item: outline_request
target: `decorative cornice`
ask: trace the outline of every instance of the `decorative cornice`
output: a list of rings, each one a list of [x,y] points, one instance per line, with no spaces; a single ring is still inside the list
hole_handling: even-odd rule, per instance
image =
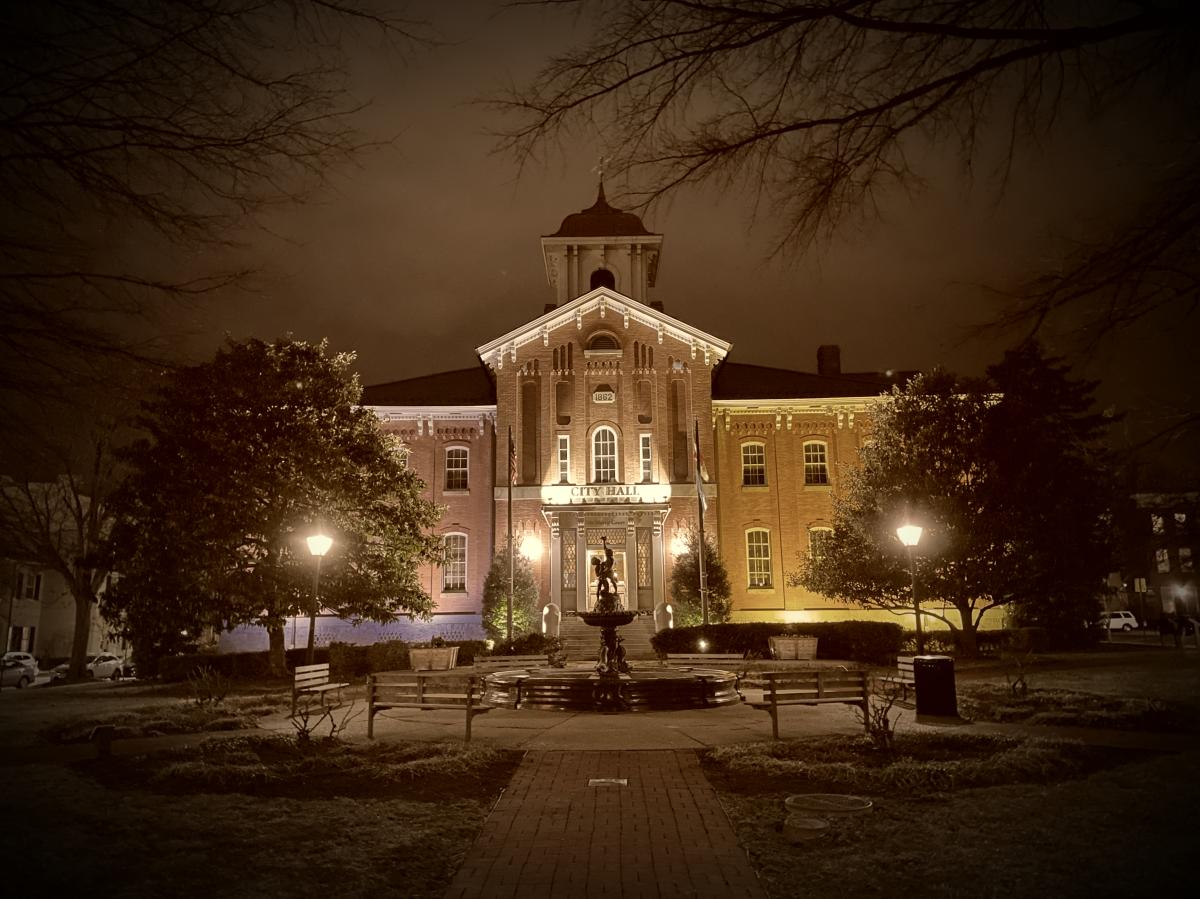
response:
[[[659,344],[668,335],[690,347],[690,354],[693,359],[702,352],[706,365],[713,366],[725,358],[731,348],[731,344],[649,306],[627,297],[609,288],[600,287],[476,349],[476,353],[493,370],[500,371],[506,362],[515,362],[517,350],[529,343],[540,339],[547,346],[550,332],[573,325],[576,330],[581,329],[583,317],[596,310],[605,320],[610,309],[619,318],[621,327],[628,328],[631,320],[657,331]]]

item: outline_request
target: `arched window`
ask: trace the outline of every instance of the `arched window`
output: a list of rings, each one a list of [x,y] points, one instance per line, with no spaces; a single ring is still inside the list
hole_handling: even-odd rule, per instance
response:
[[[528,485],[535,485],[541,480],[538,462],[538,447],[540,436],[540,408],[539,385],[537,381],[526,381],[521,385],[520,402],[521,434],[521,462],[520,475],[521,483]]]
[[[574,400],[574,384],[572,380],[559,380],[555,385],[556,425],[565,427],[571,423]]]
[[[586,351],[620,351],[620,343],[614,335],[608,332],[603,331],[592,335],[587,344]]]
[[[742,486],[762,486],[766,484],[765,444],[758,442],[747,442],[742,445]]]
[[[814,527],[809,529],[809,554],[811,562],[815,564],[825,557],[827,550],[828,542],[831,538],[833,534],[833,529],[825,527]]]
[[[592,272],[590,278],[590,285],[591,289],[595,289],[599,287],[606,287],[611,289],[615,289],[616,285],[615,275],[611,270],[601,268]]]
[[[618,444],[617,435],[613,429],[607,426],[601,426],[594,432],[592,440],[593,444],[593,483],[617,483]]]
[[[444,535],[445,558],[443,569],[443,592],[462,592],[466,590],[467,535],[460,533],[453,533]]]
[[[674,379],[671,384],[671,459],[672,481],[677,482],[687,482],[690,476],[690,453],[686,405],[686,389],[683,379]]]
[[[447,448],[445,467],[445,491],[466,491],[469,487],[468,467],[469,457],[468,449],[460,447]]]
[[[803,449],[804,459],[804,484],[809,485],[825,485],[829,484],[826,443],[813,441],[804,443]]]
[[[749,588],[768,588],[772,585],[771,562],[770,532],[765,529],[751,529],[746,532],[748,584]]]

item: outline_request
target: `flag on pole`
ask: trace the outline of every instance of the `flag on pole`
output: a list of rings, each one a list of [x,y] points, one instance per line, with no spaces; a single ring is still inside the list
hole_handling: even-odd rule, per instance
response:
[[[508,482],[510,486],[516,483],[517,477],[517,455],[511,427],[511,425],[508,430]]]
[[[703,471],[698,424],[696,420],[694,435],[694,447],[695,479],[696,487],[702,516],[707,510],[707,503],[703,488]]]
[[[705,556],[705,542],[704,519],[707,505],[703,487],[702,460],[701,456],[698,420],[695,420],[694,427],[695,479],[698,501],[698,530],[696,551],[699,577],[699,589],[701,601],[702,623],[706,628],[709,624],[708,595]]]

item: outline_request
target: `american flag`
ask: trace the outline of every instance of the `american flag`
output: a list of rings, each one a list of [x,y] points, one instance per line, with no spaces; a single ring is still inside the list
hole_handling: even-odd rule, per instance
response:
[[[508,466],[509,486],[513,485],[517,479],[517,457],[515,445],[512,434],[512,429],[509,425],[508,434]]]
[[[694,441],[694,448],[695,478],[697,494],[699,499],[701,514],[707,511],[707,503],[703,488],[703,469],[701,453],[698,420],[695,422]]]

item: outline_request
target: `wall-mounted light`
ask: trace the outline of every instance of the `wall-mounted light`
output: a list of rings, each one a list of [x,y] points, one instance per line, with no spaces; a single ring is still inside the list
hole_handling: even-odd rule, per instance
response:
[[[525,534],[521,539],[519,549],[520,554],[530,561],[535,562],[541,558],[543,551],[543,545],[541,539],[535,534]]]

